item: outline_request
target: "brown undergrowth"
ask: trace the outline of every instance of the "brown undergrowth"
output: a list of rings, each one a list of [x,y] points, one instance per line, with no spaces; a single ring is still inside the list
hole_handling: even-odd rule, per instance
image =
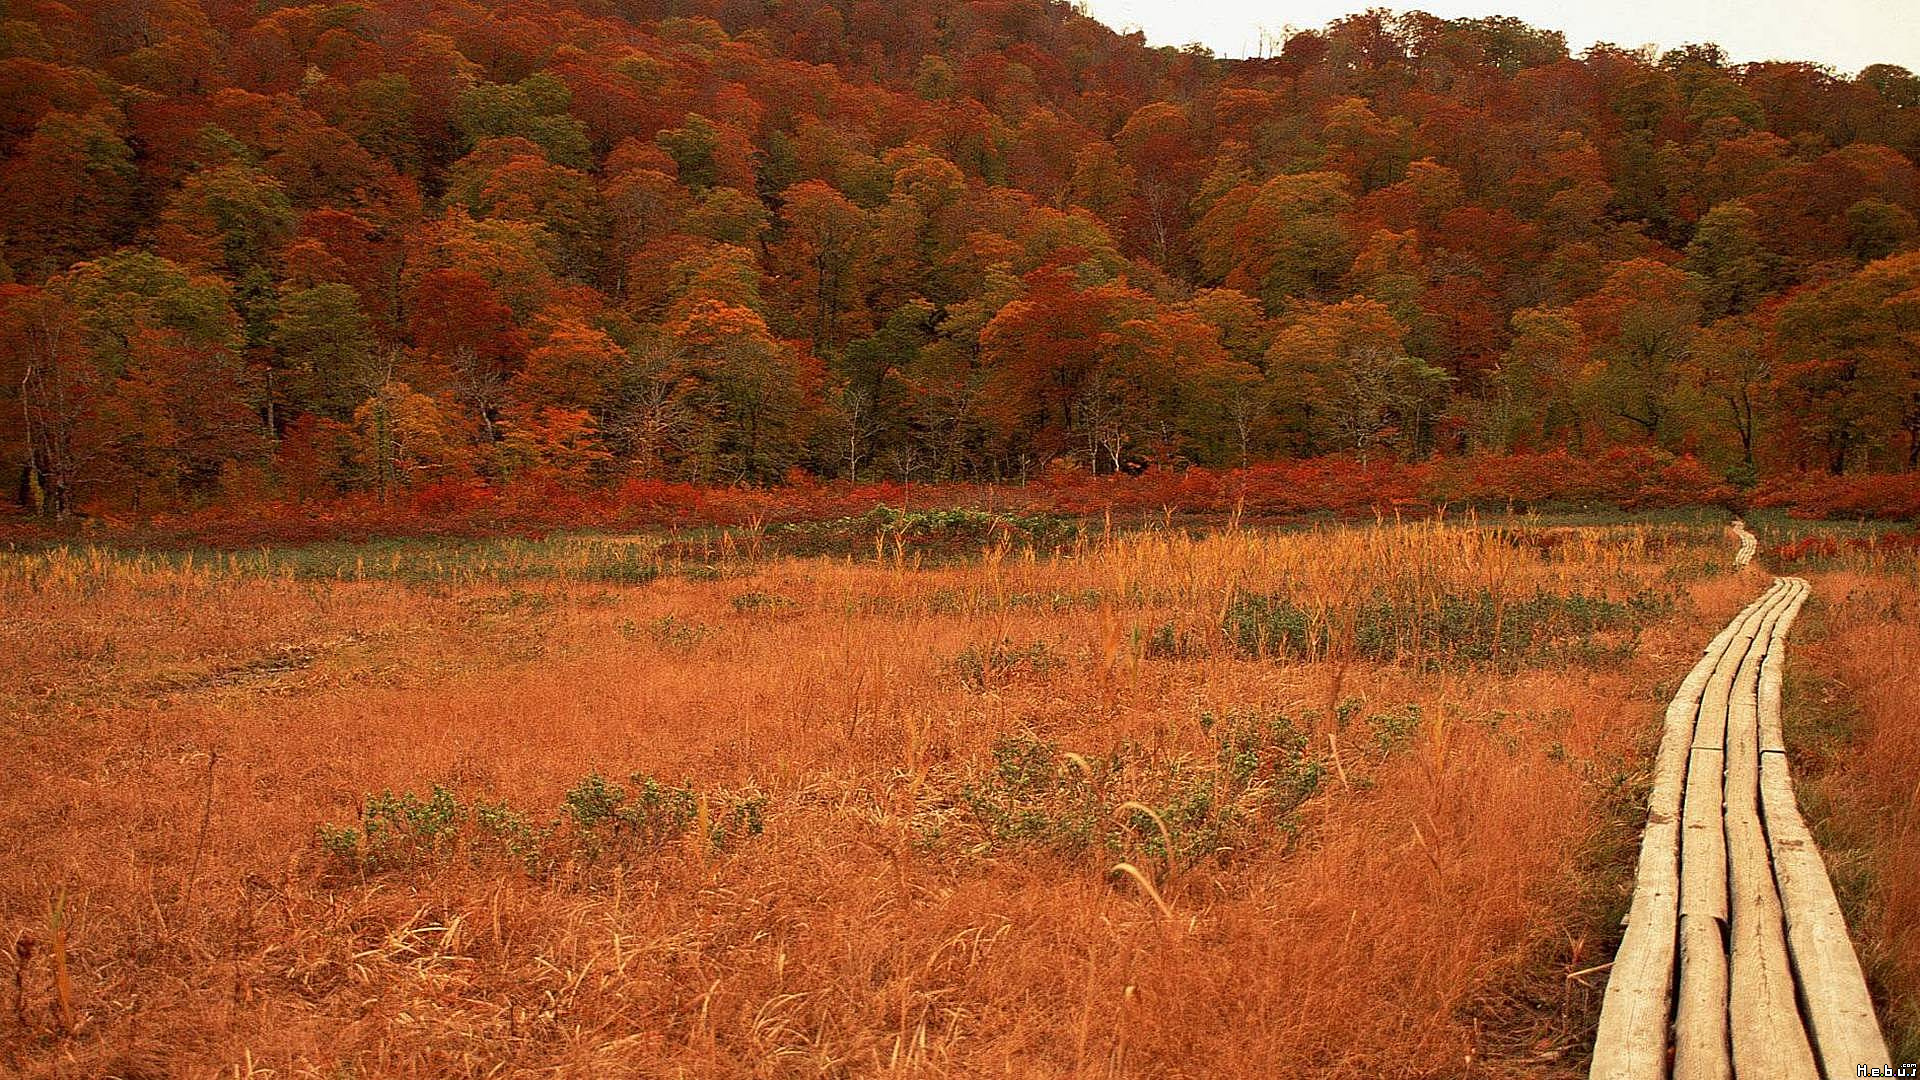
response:
[[[1646,764],[1664,697],[1710,634],[1764,579],[1724,572],[1731,549],[1713,530],[1479,528],[1425,523],[1306,531],[1086,535],[1055,551],[994,542],[970,560],[924,566],[901,544],[868,559],[747,559],[628,572],[382,574],[375,564],[320,577],[233,555],[208,563],[87,551],[4,557],[5,726],[0,913],[15,987],[0,1022],[7,1068],[35,1076],[460,1075],[1577,1076],[1628,887]]]
[[[1809,575],[1817,600],[1811,625],[1788,673],[1788,734],[1802,803],[1821,845],[1871,985],[1895,1062],[1920,1058],[1920,727],[1913,722],[1920,709],[1920,562],[1910,553],[1861,550],[1827,561],[1822,571]]]

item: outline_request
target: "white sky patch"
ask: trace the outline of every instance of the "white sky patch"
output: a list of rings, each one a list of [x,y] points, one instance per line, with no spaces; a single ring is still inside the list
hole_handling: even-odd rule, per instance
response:
[[[1872,63],[1894,63],[1920,73],[1920,0],[1617,0],[1571,4],[1549,0],[1505,0],[1459,3],[1439,1],[1414,6],[1445,18],[1512,15],[1538,27],[1563,31],[1575,55],[1599,40],[1631,49],[1650,44],[1665,49],[1692,43],[1714,42],[1734,61],[1789,60],[1823,63],[1847,76]],[[1204,44],[1220,56],[1242,57],[1259,53],[1263,29],[1273,41],[1284,40],[1286,28],[1314,29],[1374,5],[1362,0],[1086,0],[1090,14],[1118,30],[1140,29],[1154,45]]]

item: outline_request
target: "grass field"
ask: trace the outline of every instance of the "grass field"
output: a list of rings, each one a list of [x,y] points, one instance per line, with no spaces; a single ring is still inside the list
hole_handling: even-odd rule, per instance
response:
[[[1702,643],[1767,580],[1759,567],[1736,575],[1721,523],[1389,523],[1290,530],[1109,528],[960,516],[808,537],[805,556],[758,532],[157,553],[61,548],[0,554],[0,765],[13,780],[1,800],[0,928],[11,948],[5,1067],[35,1076],[1217,1076],[1579,1076],[1628,891],[1658,713]],[[1808,795],[1898,1047],[1914,1048],[1920,978],[1920,749],[1906,720],[1920,701],[1914,557],[1877,550],[1838,554],[1812,568],[1815,595],[1789,691]]]

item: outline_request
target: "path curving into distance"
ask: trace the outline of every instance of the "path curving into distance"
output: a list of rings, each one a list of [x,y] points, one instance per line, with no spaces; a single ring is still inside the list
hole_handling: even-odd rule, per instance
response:
[[[1757,536],[1747,529],[1743,520],[1736,517],[1729,526],[1739,541],[1739,546],[1733,558],[1733,566],[1737,569],[1743,568],[1751,563],[1757,548]]]
[[[1759,1080],[1841,1080],[1862,1065],[1887,1067],[1889,1057],[1847,929],[1819,852],[1796,807],[1781,730],[1781,687],[1788,632],[1810,589],[1801,578],[1774,578],[1773,585],[1720,632],[1685,679],[1666,713],[1626,930],[1612,965],[1597,1033],[1591,1075],[1596,1080],[1652,1080],[1738,1077]],[[1752,536],[1737,524],[1744,558]]]

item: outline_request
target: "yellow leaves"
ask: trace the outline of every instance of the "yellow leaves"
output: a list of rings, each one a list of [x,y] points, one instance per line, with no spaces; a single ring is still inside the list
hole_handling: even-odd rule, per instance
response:
[[[667,329],[677,339],[690,346],[711,348],[748,343],[758,344],[762,342],[771,349],[773,342],[764,319],[755,311],[714,299],[702,299],[691,303],[683,317],[670,324]]]
[[[731,187],[715,187],[704,193],[697,204],[683,214],[681,228],[689,234],[731,244],[755,244],[768,227],[768,214],[758,199]]]
[[[1131,115],[1113,139],[1124,160],[1135,167],[1160,172],[1165,170],[1180,156],[1186,153],[1190,129],[1188,110],[1184,105],[1168,102],[1153,102],[1138,109]]]
[[[882,161],[892,171],[894,193],[911,199],[927,214],[931,215],[955,203],[966,191],[965,176],[956,165],[926,147],[911,144],[888,151]]]
[[[383,490],[406,483],[415,477],[436,475],[463,461],[464,450],[449,431],[449,426],[435,401],[402,381],[387,382],[355,409],[353,423],[356,456],[362,466],[370,470]]]
[[[421,273],[440,268],[468,269],[486,279],[513,309],[517,317],[525,318],[549,305],[560,287],[545,249],[546,231],[540,224],[502,219],[473,219],[463,206],[451,206],[433,231],[422,238],[425,250],[409,263]]]
[[[1351,203],[1346,176],[1332,171],[1276,176],[1260,185],[1246,184],[1225,194],[1204,214],[1193,230],[1202,268],[1208,276],[1229,286],[1259,293],[1270,309],[1276,309],[1286,298],[1328,291],[1352,261],[1349,241],[1340,216]]]
[[[1379,228],[1369,236],[1356,258],[1350,272],[1350,280],[1368,296],[1396,305],[1402,311],[1408,310],[1417,300],[1426,285],[1425,264],[1419,250],[1417,234],[1411,229],[1399,232]]]
[[[1108,279],[1118,276],[1125,264],[1106,226],[1090,214],[1077,208],[1065,212],[1046,207],[1035,207],[1027,214],[1019,235],[1025,247],[1024,268],[1036,267],[1070,250],[1083,256],[1078,266],[1095,272],[1098,277]]]
[[[1363,296],[1332,304],[1309,307],[1277,335],[1268,354],[1267,379],[1272,402],[1291,412],[1310,450],[1365,453],[1374,446],[1394,439],[1417,438],[1419,425],[1444,395],[1447,376],[1440,370],[1405,354],[1405,330],[1385,305]]]
[[[1406,331],[1384,304],[1369,298],[1357,297],[1337,303],[1312,308],[1276,335],[1268,354],[1269,370],[1297,367],[1322,367],[1335,363],[1343,356],[1362,350],[1382,350],[1396,354],[1402,350]]]
[[[761,269],[754,252],[735,244],[715,243],[702,248],[674,262],[670,269],[672,301],[667,312],[669,320],[686,316],[696,306],[711,301],[757,313],[764,310],[765,302],[760,293]]]
[[[613,457],[601,444],[597,426],[587,410],[549,407],[516,410],[504,423],[506,437],[497,452],[503,469],[510,472],[536,468],[570,479],[583,480],[611,463]]]
[[[1563,389],[1585,372],[1590,359],[1588,344],[1579,324],[1565,308],[1524,308],[1512,316],[1513,344],[1503,358],[1503,367],[1509,374],[1509,380],[1522,379],[1550,384]]]
[[[1621,332],[1623,323],[1635,309],[1670,308],[1686,321],[1692,322],[1692,311],[1697,308],[1692,282],[1683,270],[1651,258],[1638,258],[1616,264],[1600,289],[1580,302],[1576,309],[1582,323],[1594,337],[1612,336]]]
[[[1382,120],[1372,109],[1364,98],[1344,97],[1331,102],[1323,108],[1323,138],[1331,142],[1352,146],[1393,138],[1405,124],[1404,118],[1396,118],[1398,126]]]
[[[597,402],[622,362],[624,353],[605,332],[573,320],[560,322],[550,333],[545,343],[528,354],[524,369],[514,378],[515,386],[536,406],[583,407]]]

